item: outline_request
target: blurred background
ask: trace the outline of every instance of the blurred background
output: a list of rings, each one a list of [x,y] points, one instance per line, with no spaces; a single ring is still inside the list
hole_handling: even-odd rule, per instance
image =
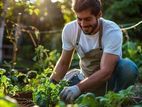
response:
[[[25,68],[29,68],[33,67],[37,68],[34,61],[36,61],[35,55],[37,57],[38,52],[43,53],[46,51],[50,60],[54,66],[60,54],[61,50],[61,33],[64,25],[70,21],[75,19],[75,16],[71,9],[71,0],[0,0],[0,60],[1,66],[14,66],[22,70]],[[127,57],[135,61],[142,73],[142,42],[141,44],[142,36],[142,0],[102,0],[103,10],[103,17],[115,21],[123,30],[124,39],[123,48],[123,57]],[[78,59],[76,55],[73,61],[72,67],[78,66]],[[38,45],[44,46],[37,49]],[[46,57],[48,56],[43,56]]]

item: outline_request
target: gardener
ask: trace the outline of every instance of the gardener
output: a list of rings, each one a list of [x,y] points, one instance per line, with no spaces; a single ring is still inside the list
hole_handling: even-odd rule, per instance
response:
[[[117,24],[111,21],[102,18],[101,3],[99,0],[73,0],[73,9],[78,19],[67,24],[64,28],[62,34],[62,40],[63,44],[62,46],[63,50],[61,55],[50,78],[52,82],[57,83],[62,79],[68,79],[71,83],[69,87],[65,87],[60,94],[60,97],[65,101],[72,102],[76,98],[82,93],[89,92],[93,92],[97,95],[101,95],[105,93],[106,89],[116,92],[120,90],[125,89],[129,86],[133,84],[136,80],[138,74],[138,70],[136,65],[131,60],[127,59],[122,59],[122,34],[121,30]],[[80,61],[80,70],[76,69],[68,71],[75,49],[79,55]]]

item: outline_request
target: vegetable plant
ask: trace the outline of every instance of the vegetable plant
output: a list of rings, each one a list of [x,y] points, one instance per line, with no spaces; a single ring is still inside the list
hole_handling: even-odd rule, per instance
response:
[[[33,90],[33,100],[35,103],[36,104],[40,106],[41,107],[48,107],[55,106],[57,102],[61,100],[60,99],[59,94],[61,90],[62,90],[64,86],[67,86],[67,82],[66,81],[62,81],[58,84],[54,85],[56,84],[51,83],[49,79],[47,78],[42,78],[41,82],[39,86]]]

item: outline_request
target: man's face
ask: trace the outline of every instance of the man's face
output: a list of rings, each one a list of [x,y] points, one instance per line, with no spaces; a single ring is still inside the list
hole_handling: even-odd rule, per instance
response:
[[[98,25],[97,18],[92,14],[91,13],[90,9],[86,9],[88,10],[85,10],[81,12],[76,13],[77,17],[77,19],[78,23],[85,34],[89,34],[89,35],[93,34],[93,33],[96,29]]]

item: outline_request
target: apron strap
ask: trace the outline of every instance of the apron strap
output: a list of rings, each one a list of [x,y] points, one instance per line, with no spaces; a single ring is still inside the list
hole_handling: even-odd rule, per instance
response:
[[[99,38],[99,46],[102,51],[102,43],[101,42],[103,34],[103,24],[101,18],[100,21],[100,25]],[[106,83],[105,90],[105,94],[107,94],[108,90],[108,81],[106,81],[105,85]]]
[[[101,44],[103,33],[103,24],[101,18],[100,21],[100,25],[99,38],[99,46],[102,51],[102,42]]]
[[[78,25],[78,30],[77,37],[76,44],[75,48],[76,46],[76,50],[79,54],[80,52],[80,56],[83,57],[85,56],[84,52],[85,53],[82,47],[80,46],[79,45],[80,38],[81,34],[81,29]]]
[[[77,36],[76,45],[78,47],[80,39],[81,33],[81,29],[78,25],[78,32]]]
[[[100,21],[100,25],[99,38],[99,46],[101,50],[102,48],[102,43],[101,42],[103,34],[103,24],[101,18]],[[78,32],[77,36],[76,45],[78,47],[81,34],[81,29],[78,25]]]

